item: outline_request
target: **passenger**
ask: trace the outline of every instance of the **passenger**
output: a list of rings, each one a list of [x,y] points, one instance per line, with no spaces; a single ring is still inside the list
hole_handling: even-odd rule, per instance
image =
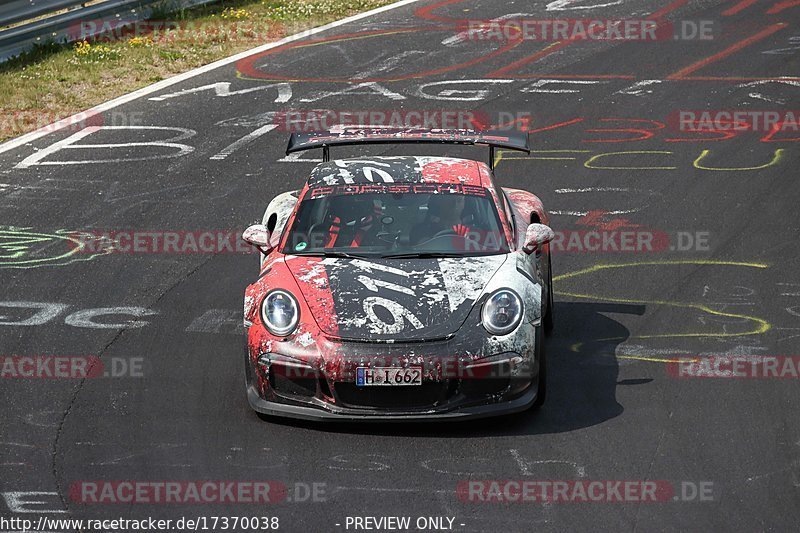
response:
[[[410,235],[410,244],[415,245],[431,239],[439,233],[465,235],[469,232],[469,228],[461,224],[465,205],[465,196],[458,194],[436,194],[429,196],[427,214],[424,220],[412,228]]]

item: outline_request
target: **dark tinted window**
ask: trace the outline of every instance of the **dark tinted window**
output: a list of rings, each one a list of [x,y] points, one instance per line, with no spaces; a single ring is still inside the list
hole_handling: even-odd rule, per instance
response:
[[[472,255],[508,253],[508,245],[493,201],[487,190],[481,187],[451,185],[405,184],[399,185],[338,186],[312,189],[303,199],[282,251],[288,254],[318,254],[330,252],[340,252],[372,256],[423,253],[458,255]]]

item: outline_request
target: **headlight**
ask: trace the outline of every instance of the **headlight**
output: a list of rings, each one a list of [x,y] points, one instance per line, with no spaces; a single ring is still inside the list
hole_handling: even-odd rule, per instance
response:
[[[295,330],[299,319],[299,311],[296,299],[289,292],[282,290],[275,290],[267,294],[262,303],[261,308],[261,315],[262,321],[269,332],[277,336],[286,336]]]
[[[523,315],[523,305],[521,299],[515,292],[508,289],[500,289],[489,296],[482,309],[482,321],[485,328],[488,332],[497,335],[506,335],[515,329],[519,324]]]

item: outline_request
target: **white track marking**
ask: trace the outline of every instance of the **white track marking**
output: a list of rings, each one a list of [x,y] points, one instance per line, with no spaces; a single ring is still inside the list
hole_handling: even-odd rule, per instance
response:
[[[616,94],[630,95],[637,96],[642,96],[646,94],[651,94],[654,92],[643,88],[651,85],[663,83],[663,80],[643,80],[636,83],[628,87],[617,92]]]
[[[24,320],[9,320],[8,316],[0,314],[0,325],[9,326],[37,326],[42,325],[50,321],[70,307],[69,304],[32,302],[24,301],[8,301],[6,302],[0,302],[0,308],[17,308],[38,310],[34,315]]]
[[[283,83],[271,84],[231,91],[230,88],[231,82],[219,82],[203,86],[187,89],[171,93],[149,98],[152,101],[161,101],[186,95],[213,90],[216,97],[227,97],[245,94],[272,89],[277,89],[278,94],[274,103],[286,103],[290,101],[293,94],[291,85],[287,83]]]
[[[530,460],[523,457],[518,449],[509,449],[510,454],[516,463],[520,471],[521,475],[529,476],[538,475],[529,468],[535,465],[553,464],[566,465],[572,468],[579,478],[586,478],[586,471],[585,467],[572,461],[552,459],[536,460]]]
[[[278,124],[268,124],[261,127],[243,137],[222,150],[222,151],[210,157],[211,160],[224,160],[234,152],[240,148],[254,141],[265,134],[277,128]]]
[[[143,327],[149,324],[147,321],[133,320],[117,323],[104,323],[95,321],[95,317],[121,315],[128,315],[138,318],[148,316],[157,315],[159,312],[140,307],[109,307],[83,310],[71,314],[65,318],[65,324],[73,327],[99,329],[130,329]]]
[[[785,48],[775,49],[761,52],[762,54],[783,55],[796,54],[800,49],[800,36],[794,36],[789,38],[790,46]]]
[[[763,94],[756,92],[750,92],[748,96],[751,98],[758,99],[768,102],[780,105],[785,105],[786,101],[782,99],[772,99],[763,95]]]
[[[296,152],[288,155],[278,160],[278,162],[283,163],[317,163],[322,162],[322,158],[303,158],[301,152]]]
[[[574,5],[582,0],[555,0],[548,3],[546,7],[547,11],[585,10],[607,7],[623,4],[624,0],[614,0],[610,2],[586,5]]]
[[[778,83],[792,86],[796,87],[800,87],[800,81],[785,79],[781,79],[779,76],[778,78],[766,80],[759,80],[742,84],[737,86],[739,88],[746,88],[760,86],[769,84]]]
[[[575,93],[579,93],[580,89],[568,89],[564,88],[558,89],[546,89],[545,86],[555,84],[578,85],[591,85],[604,84],[609,82],[597,80],[574,80],[552,79],[542,79],[536,81],[527,87],[523,88],[521,92],[526,93],[566,94]]]
[[[420,86],[416,90],[415,95],[421,98],[446,101],[482,101],[488,99],[490,92],[485,88],[489,84],[504,84],[513,83],[515,80],[508,79],[496,80],[450,80],[427,83]],[[425,92],[428,87],[433,87],[445,85],[465,85],[467,84],[477,85],[478,87],[471,89],[458,89],[452,88],[440,91],[437,95],[432,95]]]
[[[660,193],[650,190],[645,190],[633,189],[625,187],[587,187],[585,188],[567,188],[557,189],[553,192],[559,194],[592,193],[614,192],[625,193],[642,192],[647,193],[651,196],[659,195]],[[611,215],[618,215],[635,213],[640,211],[648,206],[648,204],[628,209],[607,211],[606,214]],[[587,215],[589,211],[570,211],[552,210],[548,212],[553,215],[562,215],[583,217]]]
[[[571,211],[553,210],[548,213],[554,215],[562,215],[575,216],[582,217],[587,215],[589,211]],[[634,213],[639,211],[643,208],[632,208],[633,209],[607,211],[604,211],[605,214],[612,215],[617,215]]]
[[[792,282],[788,283],[781,282],[776,284],[783,287],[798,287],[798,290],[791,292],[783,292],[779,295],[784,296],[800,296],[800,283],[796,283]],[[788,288],[783,290],[789,290]]]
[[[557,189],[553,192],[561,194],[575,193],[598,192],[629,192],[632,190],[630,188],[620,187],[589,187],[585,188],[572,189],[570,188]]]
[[[106,111],[208,72],[235,62],[246,57],[259,53],[347,24],[417,2],[420,0],[402,0],[395,3],[336,21],[326,25],[315,28],[239,53],[187,72],[164,80],[106,102],[87,110],[6,142],[0,145],[0,154],[9,151],[29,143],[54,132],[74,125],[79,117],[91,116]]]
[[[342,89],[327,91],[322,91],[300,100],[302,102],[315,102],[327,98],[335,96],[351,96],[355,95],[376,96],[382,96],[394,100],[405,100],[406,97],[387,88],[376,82],[364,82],[356,85],[350,85]]]
[[[47,508],[42,506],[48,506],[56,503],[60,504],[58,492],[28,491],[14,492],[3,492],[2,496],[6,503],[7,508],[13,513],[19,513],[23,514],[30,513],[40,514],[61,513],[67,513],[65,509]],[[42,497],[50,497],[50,502],[43,500]]]
[[[184,156],[194,151],[193,147],[176,142],[192,137],[196,134],[194,130],[176,127],[142,126],[90,126],[66,138],[32,154],[16,165],[14,168],[26,168],[39,165],[69,165],[111,163],[164,159]],[[78,149],[89,150],[134,147],[143,147],[152,146],[177,149],[177,152],[161,155],[127,158],[88,160],[51,161],[41,161],[46,157],[62,150],[71,149]],[[87,144],[74,144],[82,139],[101,130],[145,130],[178,132],[178,134],[165,140],[158,141],[119,143]]]

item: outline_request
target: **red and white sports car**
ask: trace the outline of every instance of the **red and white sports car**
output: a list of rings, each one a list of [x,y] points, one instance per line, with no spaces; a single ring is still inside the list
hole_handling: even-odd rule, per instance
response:
[[[491,166],[496,148],[529,151],[527,135],[507,132],[361,130],[293,134],[286,154],[314,148],[323,148],[323,162],[314,169],[302,190],[281,194],[269,204],[262,223],[248,228],[242,237],[261,251],[260,276],[245,292],[244,319],[248,333],[245,363],[248,400],[253,409],[263,414],[322,420],[388,420],[463,419],[522,411],[543,404],[546,393],[546,366],[541,335],[553,327],[552,278],[548,243],[554,238],[542,202],[530,192],[496,186]],[[446,143],[490,146],[490,164],[447,157],[363,157],[330,161],[330,146],[379,143]]]

